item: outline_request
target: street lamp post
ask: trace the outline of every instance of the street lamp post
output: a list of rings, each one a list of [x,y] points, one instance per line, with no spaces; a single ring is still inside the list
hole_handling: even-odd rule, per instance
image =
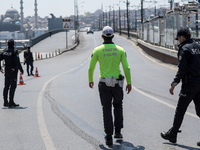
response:
[[[114,5],[116,4],[113,4],[113,29],[115,32],[115,18]]]
[[[109,26],[111,26],[110,17],[111,6],[109,6],[110,10],[109,11]]]
[[[125,21],[125,16],[126,12],[124,11],[124,31],[126,26],[125,25],[126,24]]]
[[[100,13],[99,15],[99,31],[100,29]]]
[[[107,5],[106,7],[106,27],[107,25]]]
[[[137,11],[139,11],[135,9],[135,32],[137,29]],[[136,7],[138,10],[139,6],[134,5],[130,7]]]
[[[130,3],[130,2],[127,1],[129,0],[126,1],[127,11],[127,26],[128,38],[130,38],[130,35],[129,30],[130,32],[129,25],[129,14],[128,7]],[[125,4],[125,1],[124,2]]]
[[[122,1],[119,1],[119,22],[120,34],[121,36],[121,21],[120,8],[120,2]]]
[[[82,3],[84,3],[84,1],[78,4],[77,4],[76,0],[74,0],[74,23],[75,37],[75,41],[77,37],[76,30],[77,26],[78,28],[78,5]],[[77,13],[77,21],[76,20],[75,14]],[[76,6],[76,10],[75,8]],[[77,12],[76,11],[77,8]]]
[[[135,31],[137,31],[137,10],[135,10]]]
[[[78,16],[79,13],[78,6],[83,3],[84,3],[84,1],[80,3],[77,5],[77,30],[79,27],[79,14]],[[83,6],[82,5],[82,7],[83,7]]]
[[[103,13],[103,19],[102,24],[104,28],[104,11]]]

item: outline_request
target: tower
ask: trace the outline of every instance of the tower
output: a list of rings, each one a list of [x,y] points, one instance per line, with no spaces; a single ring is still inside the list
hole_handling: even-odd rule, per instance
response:
[[[35,0],[35,28],[37,29],[38,28],[37,25],[37,16],[38,18],[37,9],[38,11],[37,6],[37,0]]]
[[[23,26],[24,19],[23,6],[23,0],[21,0],[20,3],[20,7],[21,13],[20,11],[21,17],[21,27],[20,31],[23,32],[24,31]]]

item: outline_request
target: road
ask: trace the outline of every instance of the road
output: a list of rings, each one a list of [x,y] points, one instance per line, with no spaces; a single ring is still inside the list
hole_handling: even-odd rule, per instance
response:
[[[124,128],[122,131],[124,138],[123,143],[114,143],[113,147],[106,147],[104,140],[103,123],[102,112],[99,98],[98,87],[99,68],[97,64],[94,76],[94,90],[88,87],[88,78],[87,74],[90,57],[94,48],[102,43],[101,32],[97,32],[87,35],[84,31],[81,35],[81,41],[79,46],[74,50],[53,58],[34,62],[34,66],[38,68],[38,72],[41,77],[36,78],[27,76],[26,71],[22,78],[27,85],[21,85],[17,87],[15,98],[16,103],[20,103],[20,107],[12,109],[4,108],[0,109],[0,125],[1,131],[0,150],[81,150],[95,150],[93,149],[114,150],[197,150],[196,142],[200,140],[199,119],[195,114],[193,102],[189,107],[181,128],[182,133],[178,134],[178,140],[176,146],[160,138],[160,131],[166,131],[171,128],[176,105],[180,88],[180,84],[176,87],[174,96],[169,95],[169,90],[170,84],[174,77],[177,69],[176,66],[165,64],[146,55],[134,42],[127,39],[116,34],[114,40],[115,43],[123,47],[127,53],[127,58],[131,69],[133,89],[130,94],[124,93]],[[0,77],[0,91],[3,91],[3,82],[4,78],[2,74]],[[55,43],[44,41],[44,45],[50,45],[54,46]],[[3,106],[3,99],[1,98],[1,103]]]

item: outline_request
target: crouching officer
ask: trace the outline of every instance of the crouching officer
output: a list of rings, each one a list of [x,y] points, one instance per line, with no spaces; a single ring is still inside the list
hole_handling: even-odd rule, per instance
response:
[[[14,107],[19,106],[19,104],[15,104],[14,99],[15,90],[17,86],[17,80],[18,68],[23,75],[23,71],[24,72],[20,63],[18,51],[14,49],[14,40],[12,39],[11,38],[8,42],[8,48],[6,49],[1,53],[0,54],[0,61],[3,60],[5,60],[5,81],[4,85],[5,84],[3,92],[4,106],[7,107]],[[1,64],[0,67],[0,69],[3,74],[4,72],[1,68]],[[8,90],[9,92],[9,104],[8,101]]]
[[[94,84],[93,80],[93,76],[95,68],[97,61],[99,62],[100,70],[100,77],[98,86],[99,90],[100,98],[103,111],[103,115],[104,127],[106,135],[105,137],[105,141],[107,145],[112,145],[113,143],[112,137],[114,128],[115,128],[115,133],[114,138],[121,139],[123,138],[121,132],[122,127],[123,129],[123,109],[122,105],[123,97],[123,84],[124,76],[122,76],[120,69],[120,63],[122,63],[122,65],[126,78],[127,82],[126,91],[128,91],[127,94],[131,91],[132,87],[131,86],[131,76],[130,69],[129,65],[127,61],[126,54],[123,48],[114,44],[112,41],[113,37],[114,37],[113,33],[114,33],[112,28],[108,26],[107,26],[103,28],[102,33],[102,37],[104,41],[102,45],[95,48],[91,57],[91,58],[88,71],[89,85],[90,88],[93,88]],[[112,105],[113,103],[114,111],[114,123],[113,125],[112,114]]]
[[[200,45],[195,42],[190,38],[191,36],[190,32],[187,28],[183,28],[178,31],[177,36],[174,40],[178,40],[180,44],[178,45],[179,49],[178,54],[178,58],[179,62],[178,67],[178,71],[173,81],[169,90],[171,95],[175,94],[173,92],[176,85],[182,80],[182,85],[181,90],[179,96],[180,96],[178,102],[176,109],[172,128],[167,132],[161,132],[161,137],[173,143],[176,143],[177,139],[177,133],[180,132],[179,129],[181,126],[187,108],[192,100],[194,101],[197,116],[199,116],[200,118]],[[197,145],[200,146],[200,142],[197,142]]]

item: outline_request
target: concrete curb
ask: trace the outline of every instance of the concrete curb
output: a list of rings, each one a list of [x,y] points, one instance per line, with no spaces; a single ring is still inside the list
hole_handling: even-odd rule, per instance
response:
[[[139,47],[143,49],[145,52],[153,57],[162,61],[166,63],[168,63],[176,65],[178,64],[177,54],[178,52],[174,50],[169,49],[158,46],[153,45],[145,42],[139,39],[137,41]]]
[[[168,55],[172,57],[177,58],[177,54],[178,52],[174,50],[168,49],[163,47],[150,44],[139,39],[137,40],[138,44],[141,44],[147,47],[151,47],[151,50],[159,52],[163,54]]]

